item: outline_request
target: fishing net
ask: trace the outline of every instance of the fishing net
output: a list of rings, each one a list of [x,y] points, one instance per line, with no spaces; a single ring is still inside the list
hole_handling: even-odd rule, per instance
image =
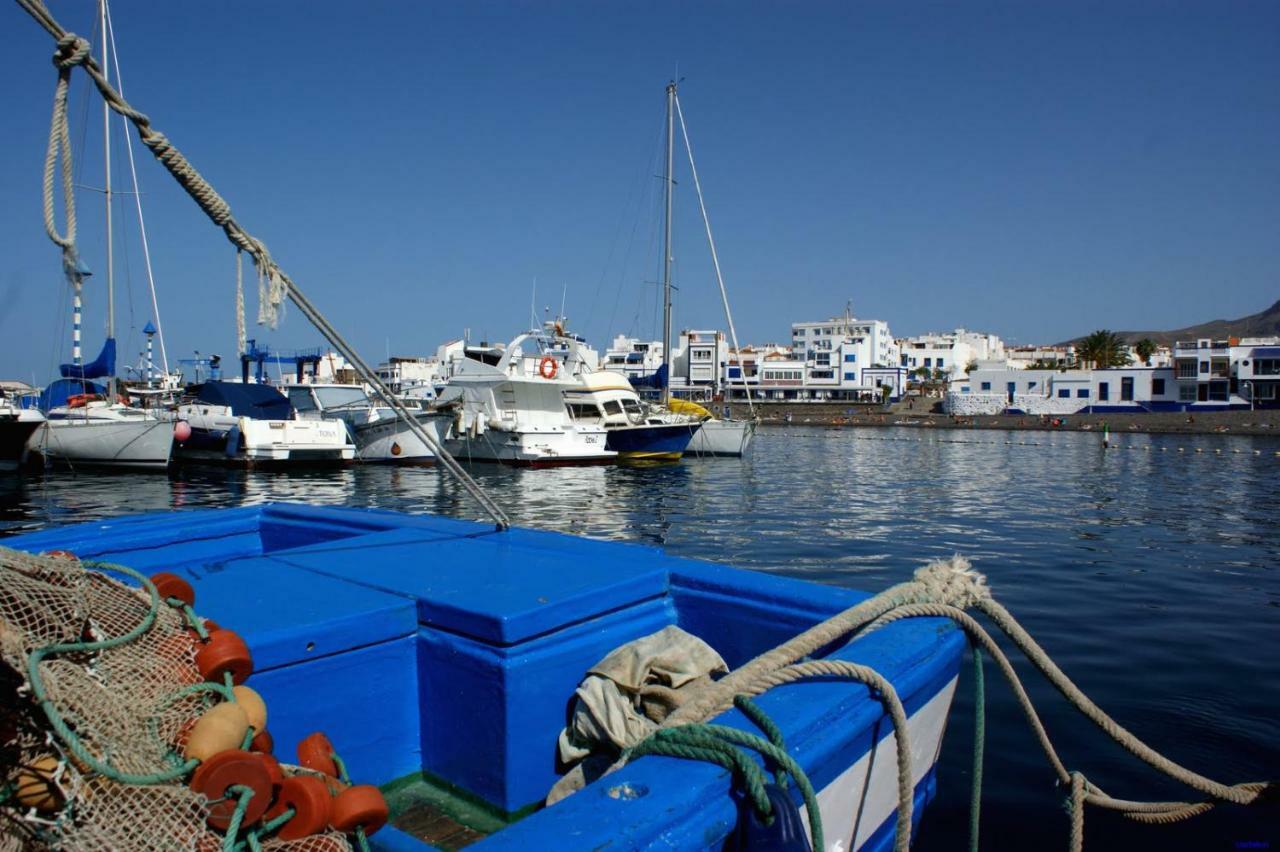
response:
[[[208,825],[213,802],[187,785],[197,761],[184,759],[184,749],[195,723],[215,705],[232,698],[229,684],[206,683],[197,662],[198,643],[208,636],[202,621],[176,600],[161,601],[153,586],[130,569],[102,564],[91,569],[69,554],[30,555],[0,547],[0,852],[19,849],[115,850],[185,849],[220,850],[249,839],[226,836]],[[330,831],[284,842],[255,826],[244,826],[263,849],[333,852],[352,848],[345,835]],[[145,586],[134,588],[116,578],[131,575]],[[284,776],[304,770],[284,766]]]

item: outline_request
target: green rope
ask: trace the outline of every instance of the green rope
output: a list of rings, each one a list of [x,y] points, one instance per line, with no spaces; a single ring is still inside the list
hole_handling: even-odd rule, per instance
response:
[[[985,698],[983,654],[976,644],[973,648],[974,672],[974,736],[971,797],[970,802],[969,852],[978,852],[985,739]]]
[[[188,773],[198,765],[198,761],[192,760],[163,771],[144,774],[126,773],[100,761],[87,750],[79,738],[64,721],[56,705],[49,699],[39,668],[42,661],[50,655],[71,652],[89,652],[106,650],[134,641],[152,628],[159,610],[160,600],[154,584],[144,575],[125,566],[99,562],[81,561],[83,566],[123,574],[138,580],[149,595],[149,609],[139,624],[125,634],[98,641],[62,643],[35,649],[27,658],[27,673],[33,696],[48,719],[53,730],[71,752],[82,762],[109,779],[126,784],[151,785],[172,781]]]
[[[334,762],[339,774],[339,779],[345,784],[350,784],[351,780],[344,762],[340,756],[336,753],[331,753],[330,756]]]
[[[236,807],[231,816],[222,845],[223,852],[233,852],[237,845],[236,838],[254,793],[252,788],[241,785],[232,785],[226,789],[238,794],[238,799]]]
[[[813,788],[802,768],[787,752],[784,744],[771,742],[751,733],[722,725],[697,723],[671,728],[659,729],[642,742],[623,752],[623,757],[628,759],[649,754],[710,762],[728,769],[740,783],[756,812],[767,825],[773,822],[773,808],[765,789],[764,769],[738,746],[754,750],[773,763],[778,783],[782,786],[784,772],[795,780],[805,803],[814,849],[825,849],[825,844],[820,813]],[[772,737],[782,741],[781,733],[760,708],[748,701],[746,714]]]
[[[195,613],[191,606],[182,601],[178,601],[181,610],[188,624],[196,633],[200,641],[205,641],[209,638],[209,634],[203,624]],[[170,603],[176,600],[171,598]]]
[[[357,844],[359,846],[360,852],[371,852],[370,846],[362,826],[357,826],[355,833]]]

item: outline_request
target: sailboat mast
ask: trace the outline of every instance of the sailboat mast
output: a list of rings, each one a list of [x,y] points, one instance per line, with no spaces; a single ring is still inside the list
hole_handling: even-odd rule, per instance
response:
[[[113,250],[112,199],[110,134],[111,116],[110,108],[104,98],[103,107],[104,149],[104,185],[106,237],[107,322],[107,338],[114,338]],[[109,42],[107,24],[107,11],[106,0],[100,0],[100,20],[102,35],[102,57],[101,70],[104,77],[109,83],[110,67],[108,57]]]
[[[671,346],[671,277],[672,255],[671,243],[672,231],[674,130],[674,108],[677,84],[673,81],[666,86],[667,104],[667,135],[665,181],[665,205],[663,290],[664,296],[663,331],[663,362],[667,367],[667,380],[662,387],[661,400],[665,406],[670,400]]]

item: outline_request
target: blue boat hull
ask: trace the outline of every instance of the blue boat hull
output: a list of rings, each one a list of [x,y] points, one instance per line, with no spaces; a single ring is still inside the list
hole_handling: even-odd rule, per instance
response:
[[[152,514],[55,529],[8,539],[5,544],[30,551],[61,549],[147,571],[175,570],[195,587],[197,611],[242,634],[255,655],[252,684],[266,699],[278,755],[290,761],[297,742],[316,729],[327,731],[356,779],[398,789],[428,781],[441,782],[502,820],[529,812],[557,779],[555,746],[573,692],[585,672],[615,647],[673,624],[704,638],[734,667],[861,600],[866,594],[666,555],[660,549],[441,518],[365,510],[275,504],[259,507]],[[714,765],[646,756],[550,808],[539,809],[486,838],[477,848],[612,848],[720,849],[738,818],[727,772]],[[790,750],[817,788],[829,844],[839,839],[844,850],[891,848],[897,785],[890,725],[879,702],[857,683],[824,680],[780,687],[757,699],[783,730]],[[894,684],[910,719],[912,742],[925,748],[914,779],[918,807],[934,795],[933,768],[964,648],[963,634],[945,619],[911,619],[888,626],[826,655],[873,666]],[[423,848],[420,842],[388,825],[371,839],[378,849]],[[733,709],[716,721],[754,731],[752,724]],[[610,795],[622,785],[645,792],[639,799]]]
[[[612,428],[608,431],[606,448],[618,453],[619,459],[644,460],[676,460],[682,456],[700,424],[676,424],[646,425]]]

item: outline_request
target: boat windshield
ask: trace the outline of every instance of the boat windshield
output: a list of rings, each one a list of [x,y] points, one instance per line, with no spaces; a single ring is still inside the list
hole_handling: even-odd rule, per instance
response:
[[[287,391],[289,401],[297,412],[304,412],[318,410],[311,396],[310,389],[303,387],[290,387]]]
[[[571,403],[566,404],[568,410],[571,416],[575,420],[595,420],[599,418],[600,414],[599,409],[593,403]]]
[[[370,408],[370,401],[362,387],[315,387],[313,390],[320,402],[321,406],[324,410],[331,410],[337,408]]]
[[[608,414],[622,414],[622,408],[618,401],[614,400],[608,400],[603,403],[604,411]]]
[[[632,415],[642,415],[643,411],[638,401],[631,399],[622,399],[622,405],[627,414]]]

